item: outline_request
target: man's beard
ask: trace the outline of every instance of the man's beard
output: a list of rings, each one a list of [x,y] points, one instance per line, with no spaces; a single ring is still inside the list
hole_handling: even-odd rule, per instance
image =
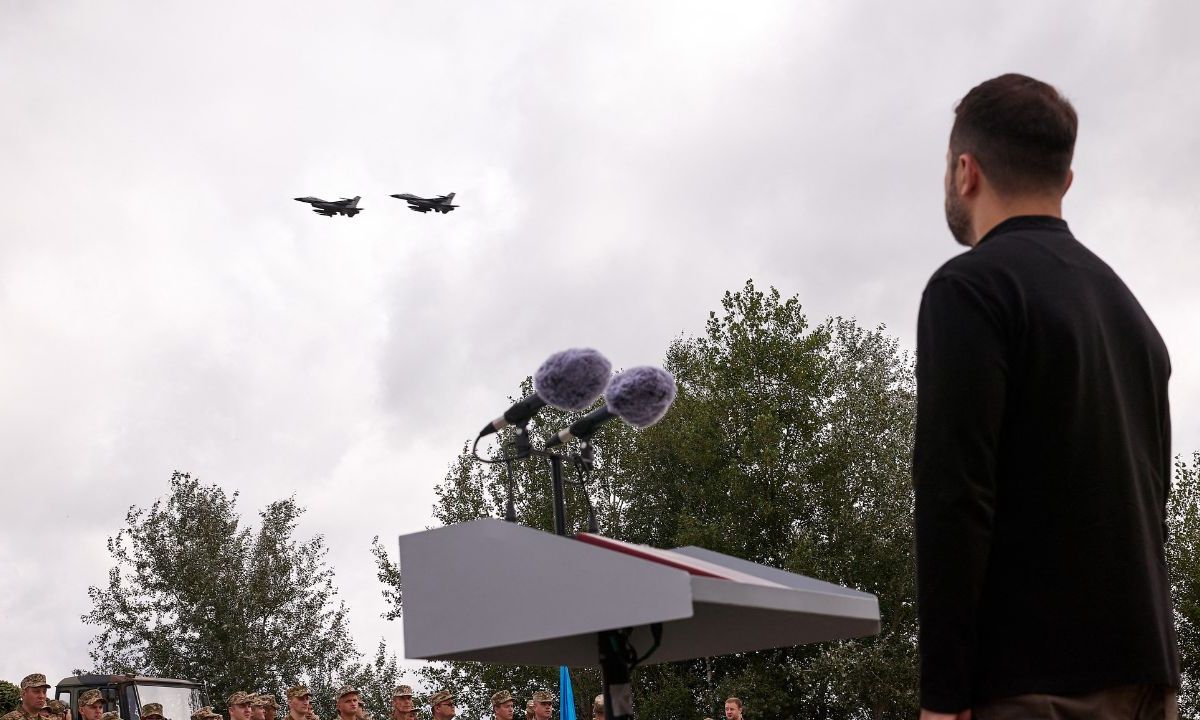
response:
[[[971,218],[966,208],[959,197],[953,190],[954,183],[952,178],[951,186],[946,188],[944,207],[947,224],[952,235],[960,245],[971,247]]]
[[[950,234],[954,235],[954,240],[960,245],[971,247],[971,217],[958,194],[953,190],[958,184],[958,168],[948,169],[946,189],[946,223],[950,230]]]

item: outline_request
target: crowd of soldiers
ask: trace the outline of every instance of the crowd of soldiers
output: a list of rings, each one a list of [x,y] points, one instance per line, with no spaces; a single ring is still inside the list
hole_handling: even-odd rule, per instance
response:
[[[21,699],[19,707],[3,716],[0,720],[73,720],[70,706],[56,699],[46,700],[50,686],[45,675],[35,673],[25,677],[20,683]],[[273,694],[252,694],[238,690],[227,699],[228,720],[276,720],[280,708]],[[121,720],[118,711],[105,711],[105,699],[99,689],[91,689],[79,694],[77,705],[81,720]],[[286,690],[287,714],[279,720],[319,720],[312,709],[311,694],[306,686],[295,686]],[[337,720],[374,720],[360,704],[360,690],[351,686],[342,686],[337,693]],[[417,720],[419,712],[414,703],[414,691],[409,685],[400,685],[394,689],[389,720]],[[555,698],[552,693],[539,689],[526,704],[526,720],[551,720]],[[453,693],[444,690],[434,693],[429,701],[432,720],[450,720],[458,714]],[[492,713],[497,720],[514,720],[516,698],[508,691],[497,691],[491,698]],[[182,720],[182,718],[164,718],[162,704],[148,703],[140,707],[140,720]],[[227,720],[209,705],[192,712],[189,720]],[[595,698],[592,710],[594,720],[604,720],[604,702],[601,694]]]

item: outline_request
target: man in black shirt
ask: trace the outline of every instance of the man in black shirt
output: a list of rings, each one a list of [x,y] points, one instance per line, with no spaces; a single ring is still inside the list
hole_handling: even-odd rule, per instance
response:
[[[1172,718],[1180,673],[1164,554],[1165,508],[1172,468],[1167,383],[1171,368],[1164,342],[1137,301],[1113,270],[1074,238],[1061,214],[1062,198],[1069,186],[1077,121],[1075,111],[1050,85],[1013,73],[981,83],[959,102],[949,144],[945,213],[954,239],[971,249],[949,261],[933,275],[924,291],[918,324],[917,376],[918,406],[914,459],[922,718],[1093,718]]]

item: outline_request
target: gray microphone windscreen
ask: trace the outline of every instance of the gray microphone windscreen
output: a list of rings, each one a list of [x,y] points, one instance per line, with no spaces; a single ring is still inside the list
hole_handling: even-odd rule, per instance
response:
[[[611,362],[597,351],[589,348],[571,348],[551,355],[534,373],[534,388],[536,393],[549,404],[563,410],[579,411],[587,408],[603,393],[611,378]]]
[[[674,378],[667,371],[651,366],[640,366],[626,369],[612,379],[606,393],[606,401],[609,408],[613,413],[632,426],[643,429],[653,424],[663,417],[675,399],[677,390]]]

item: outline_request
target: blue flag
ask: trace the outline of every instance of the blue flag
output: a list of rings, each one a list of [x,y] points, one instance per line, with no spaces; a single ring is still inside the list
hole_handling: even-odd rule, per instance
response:
[[[575,706],[571,681],[567,666],[560,666],[560,685],[559,689],[560,707],[560,720],[576,720]]]

